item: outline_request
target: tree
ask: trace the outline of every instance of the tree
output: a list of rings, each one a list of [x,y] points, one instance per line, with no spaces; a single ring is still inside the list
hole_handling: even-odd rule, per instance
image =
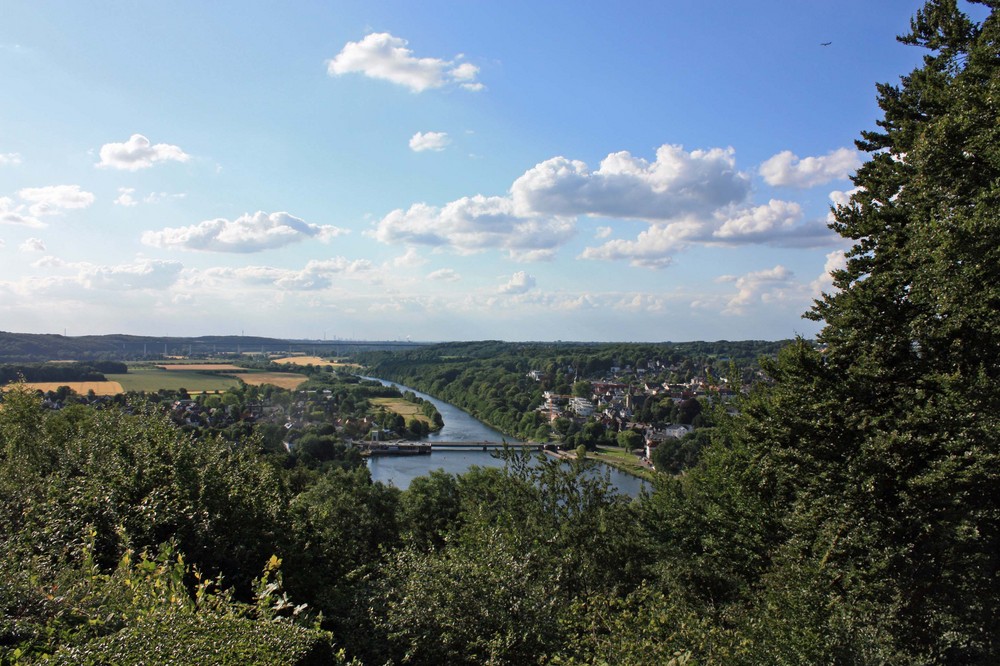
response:
[[[1000,557],[1000,346],[1000,76],[998,3],[990,1],[983,22],[972,21],[950,0],[931,0],[918,12],[902,42],[928,48],[923,65],[894,85],[878,85],[881,131],[864,132],[858,146],[872,155],[853,179],[857,189],[848,204],[836,207],[833,229],[853,242],[843,269],[834,272],[834,290],[822,297],[807,316],[825,323],[816,348],[801,340],[765,367],[774,385],[742,402],[740,416],[723,424],[719,444],[709,447],[704,464],[663,495],[664,519],[672,528],[676,584],[711,603],[747,604],[744,619],[750,654],[775,656],[794,643],[797,656],[822,654],[838,662],[996,663],[1000,657]]]
[[[641,434],[632,430],[623,430],[617,434],[617,442],[619,446],[631,451],[642,446],[644,440]]]

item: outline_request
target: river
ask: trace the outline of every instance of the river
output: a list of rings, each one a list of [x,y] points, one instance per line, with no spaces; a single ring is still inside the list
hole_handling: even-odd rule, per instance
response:
[[[502,467],[504,463],[490,452],[462,450],[437,450],[428,455],[402,456],[376,456],[368,459],[368,467],[374,480],[405,489],[414,478],[428,474],[431,470],[440,469],[452,474],[462,474],[474,465],[485,467]],[[503,434],[491,428],[457,407],[426,394],[394,382],[373,377],[363,377],[404,391],[411,391],[417,396],[434,404],[444,420],[443,429],[426,437],[429,442],[436,440],[449,442],[479,441],[500,442],[507,439]],[[611,484],[621,493],[634,497],[638,496],[643,488],[648,488],[648,482],[612,467],[600,464],[600,472],[607,470]]]

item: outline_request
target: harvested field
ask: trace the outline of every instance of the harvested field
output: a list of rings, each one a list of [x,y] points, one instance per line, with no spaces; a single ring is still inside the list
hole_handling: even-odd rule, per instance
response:
[[[354,363],[345,363],[316,356],[293,356],[271,360],[275,363],[282,364],[287,364],[303,366],[307,365],[322,366],[330,365],[336,367],[362,367]]]
[[[233,373],[229,376],[235,377],[250,385],[259,385],[270,384],[285,389],[294,389],[308,380],[308,377],[295,373],[273,372],[242,372],[240,373]]]
[[[180,363],[176,364],[164,364],[156,366],[157,367],[171,372],[180,371],[245,371],[245,368],[231,364],[221,363],[204,363],[200,364],[194,363]]]
[[[96,395],[116,395],[124,392],[122,385],[116,381],[110,381],[98,382],[94,381],[84,382],[68,382],[29,382],[24,384],[25,387],[34,390],[40,390],[44,392],[55,391],[62,386],[67,386],[78,394],[85,395],[92,389]],[[2,389],[7,390],[13,385],[9,384]]]

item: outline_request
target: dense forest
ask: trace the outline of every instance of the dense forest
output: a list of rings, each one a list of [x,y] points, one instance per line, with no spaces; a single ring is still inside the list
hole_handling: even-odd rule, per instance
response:
[[[931,0],[915,17],[903,42],[927,49],[924,63],[897,84],[877,87],[883,119],[858,142],[870,159],[858,170],[850,203],[836,207],[834,229],[853,244],[833,286],[807,314],[824,324],[817,341],[792,341],[759,367],[766,379],[717,422],[696,466],[679,475],[660,474],[654,491],[633,501],[617,494],[583,462],[530,461],[508,452],[506,469],[476,469],[459,476],[432,472],[403,491],[374,482],[357,460],[331,466],[290,459],[257,432],[236,439],[184,431],[153,407],[93,410],[79,404],[47,412],[36,394],[16,389],[3,395],[0,426],[0,662],[15,664],[255,663],[260,664],[1000,664],[1000,104],[1000,3],[982,0],[984,21],[971,20],[950,0]],[[549,368],[503,367],[504,372],[569,370],[572,353],[559,350]],[[507,353],[498,343],[479,343],[462,351],[463,358]]]

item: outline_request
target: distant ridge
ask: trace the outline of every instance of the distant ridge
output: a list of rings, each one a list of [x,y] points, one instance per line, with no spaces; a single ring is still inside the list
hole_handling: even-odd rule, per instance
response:
[[[0,330],[0,362],[37,362],[53,360],[138,360],[144,358],[161,358],[165,356],[249,353],[293,353],[318,352],[326,354],[343,354],[360,351],[417,347],[423,344],[407,341],[381,341],[286,339],[255,336],[229,335],[213,335],[193,337],[144,336],[120,334],[74,336],[4,332]]]

